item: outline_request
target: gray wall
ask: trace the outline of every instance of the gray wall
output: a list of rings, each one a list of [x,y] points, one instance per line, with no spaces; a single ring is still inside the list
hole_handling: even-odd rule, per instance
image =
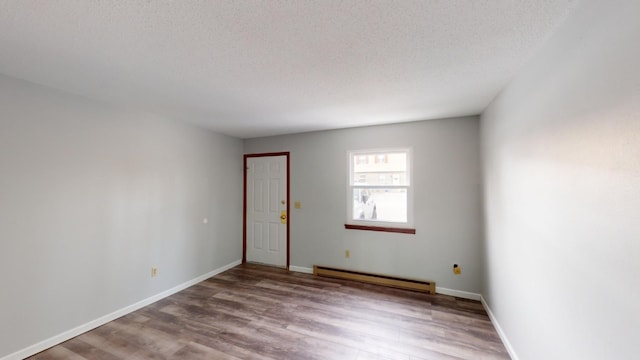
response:
[[[0,279],[0,357],[24,348],[185,282],[241,258],[242,141],[205,130],[144,115],[118,110],[89,100],[0,76]],[[159,277],[150,278],[151,266],[159,267]]]
[[[301,201],[302,209],[291,209],[291,265],[309,268],[316,264],[394,275],[431,279],[440,287],[477,293],[481,290],[481,243],[482,231],[479,138],[479,121],[477,117],[470,117],[319,132],[244,140],[244,153],[260,153],[282,151],[291,151],[291,201]],[[347,150],[393,147],[413,147],[413,178],[415,202],[415,219],[416,235],[399,234],[343,229],[347,216]],[[463,274],[455,277],[452,272],[453,263],[461,264]],[[347,248],[351,251],[351,258],[346,260],[344,253]]]
[[[483,293],[519,359],[637,359],[640,352],[640,286],[640,94],[640,1],[586,1],[532,61],[483,114],[481,121],[486,198],[486,277]]]

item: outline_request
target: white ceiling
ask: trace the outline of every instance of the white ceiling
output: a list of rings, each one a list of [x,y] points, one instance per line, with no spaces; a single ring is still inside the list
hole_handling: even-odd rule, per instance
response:
[[[479,114],[575,6],[576,0],[505,0],[295,1],[186,1],[92,1],[86,0],[38,1],[0,0],[0,73],[125,107],[202,125],[222,133],[243,138],[326,129]]]

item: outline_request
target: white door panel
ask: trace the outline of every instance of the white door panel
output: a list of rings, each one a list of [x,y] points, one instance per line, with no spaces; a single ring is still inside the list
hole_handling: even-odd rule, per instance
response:
[[[270,156],[268,157],[247,157],[247,220],[246,257],[247,261],[279,266],[286,266],[287,238],[286,221],[288,221],[286,183],[287,179],[286,156]],[[283,224],[281,218],[283,214],[286,220]]]

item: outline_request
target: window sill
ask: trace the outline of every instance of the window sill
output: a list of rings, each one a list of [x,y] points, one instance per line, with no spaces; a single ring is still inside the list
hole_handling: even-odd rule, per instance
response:
[[[417,232],[414,228],[397,228],[391,227],[369,226],[357,225],[349,224],[345,224],[345,229],[358,230],[372,231],[387,232],[395,233],[414,234]]]

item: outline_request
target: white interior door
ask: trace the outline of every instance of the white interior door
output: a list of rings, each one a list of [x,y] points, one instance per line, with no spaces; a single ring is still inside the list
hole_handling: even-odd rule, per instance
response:
[[[247,180],[246,249],[246,261],[286,267],[287,241],[287,224],[288,219],[287,208],[287,168],[286,156],[268,156],[264,157],[247,157]]]

